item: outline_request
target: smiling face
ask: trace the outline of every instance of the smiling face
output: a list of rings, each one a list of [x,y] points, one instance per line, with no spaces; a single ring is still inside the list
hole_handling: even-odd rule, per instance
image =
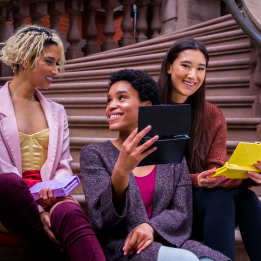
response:
[[[176,103],[182,103],[186,102],[187,98],[196,92],[201,86],[205,78],[206,72],[206,59],[203,53],[198,50],[188,49],[181,52],[177,58],[169,68],[166,72],[171,75],[172,89],[172,101]]]
[[[58,74],[58,73],[57,67],[60,56],[59,58],[59,50],[57,46],[55,45],[51,45],[46,47],[45,47],[40,57],[37,61],[37,67],[33,66],[28,68],[23,72],[21,73],[25,74],[27,80],[29,81],[31,85],[46,89],[49,88],[54,76]]]
[[[138,123],[138,114],[139,106],[144,105],[150,105],[151,103],[150,101],[144,102],[140,101],[138,92],[128,82],[124,81],[115,82],[111,87],[107,96],[108,104],[105,112],[109,123],[110,130],[115,131],[121,131],[125,132],[130,133],[137,127]]]

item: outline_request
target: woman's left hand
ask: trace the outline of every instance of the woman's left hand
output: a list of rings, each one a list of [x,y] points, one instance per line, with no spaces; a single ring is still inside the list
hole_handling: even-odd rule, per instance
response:
[[[53,195],[52,190],[49,186],[49,188],[44,187],[46,188],[41,189],[38,194],[38,201],[41,206],[44,206],[51,207],[57,202],[57,198]]]
[[[128,235],[125,241],[124,248],[123,246],[124,255],[131,254],[136,251],[137,254],[141,253],[144,250],[154,241],[154,236],[155,230],[147,223],[142,223],[142,224],[133,229]]]
[[[261,170],[261,166],[257,164],[254,164],[254,167],[258,169],[260,172],[260,173],[252,172],[248,172],[248,177],[254,181],[258,184],[261,184]],[[261,160],[260,159],[259,164],[261,164]]]
[[[52,231],[51,230],[50,216],[49,213],[44,211],[40,213],[40,217],[43,224],[43,228],[45,232],[45,233],[51,240],[52,241],[60,245],[62,245],[55,237]]]

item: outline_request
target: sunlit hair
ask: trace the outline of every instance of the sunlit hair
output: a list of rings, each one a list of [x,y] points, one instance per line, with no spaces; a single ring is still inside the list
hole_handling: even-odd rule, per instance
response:
[[[65,59],[64,52],[64,47],[62,42],[56,31],[44,28],[39,26],[33,25],[22,27],[17,30],[14,35],[9,38],[4,44],[4,46],[0,52],[0,59],[6,64],[11,67],[14,73],[18,73],[19,67],[23,68],[22,63],[26,69],[29,65],[33,68],[37,66],[37,62],[41,55],[44,50],[44,48],[52,45],[56,45],[58,47],[60,60],[59,61],[60,67],[60,71],[63,72]]]
[[[190,137],[185,154],[190,173],[201,173],[204,169],[204,165],[206,154],[206,140],[208,134],[204,127],[205,95],[205,79],[200,87],[195,93],[190,96],[186,102],[191,105],[191,122]],[[173,87],[172,84],[171,76],[168,72],[168,70],[175,60],[179,57],[180,53],[186,50],[198,50],[203,53],[206,60],[206,66],[208,65],[209,57],[207,50],[203,43],[199,40],[188,37],[177,40],[170,48],[166,54],[162,62],[161,67],[160,76],[158,82],[158,86],[160,87],[162,94],[161,99],[161,103],[166,104],[172,104],[171,100]]]

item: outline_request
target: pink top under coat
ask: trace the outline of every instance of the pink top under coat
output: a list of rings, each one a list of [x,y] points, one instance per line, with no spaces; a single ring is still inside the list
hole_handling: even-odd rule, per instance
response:
[[[135,175],[135,178],[139,188],[143,202],[148,216],[148,218],[150,218],[152,213],[153,199],[154,192],[155,188],[156,168],[156,164],[155,166],[152,171],[152,172],[145,176],[141,177],[136,177]]]

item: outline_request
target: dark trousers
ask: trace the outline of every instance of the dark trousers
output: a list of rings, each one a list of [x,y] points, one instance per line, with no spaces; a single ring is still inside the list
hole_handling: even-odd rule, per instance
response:
[[[205,245],[226,255],[233,261],[235,260],[235,227],[239,226],[244,245],[251,261],[261,261],[261,204],[258,198],[254,192],[246,188],[230,189],[218,186],[212,189],[201,188],[193,191],[194,205],[193,227],[192,238],[199,240],[204,240]]]
[[[0,222],[13,234],[28,242],[35,250],[41,260],[64,260],[64,256],[61,254],[59,246],[51,241],[44,232],[37,205],[29,190],[28,186],[24,180],[17,175],[12,173],[4,173],[0,175]],[[55,236],[64,246],[67,251],[71,261],[85,261],[89,260],[96,261],[104,261],[105,257],[94,233],[82,209],[76,204],[72,202],[65,202],[58,205],[54,210],[51,217],[51,227]]]

